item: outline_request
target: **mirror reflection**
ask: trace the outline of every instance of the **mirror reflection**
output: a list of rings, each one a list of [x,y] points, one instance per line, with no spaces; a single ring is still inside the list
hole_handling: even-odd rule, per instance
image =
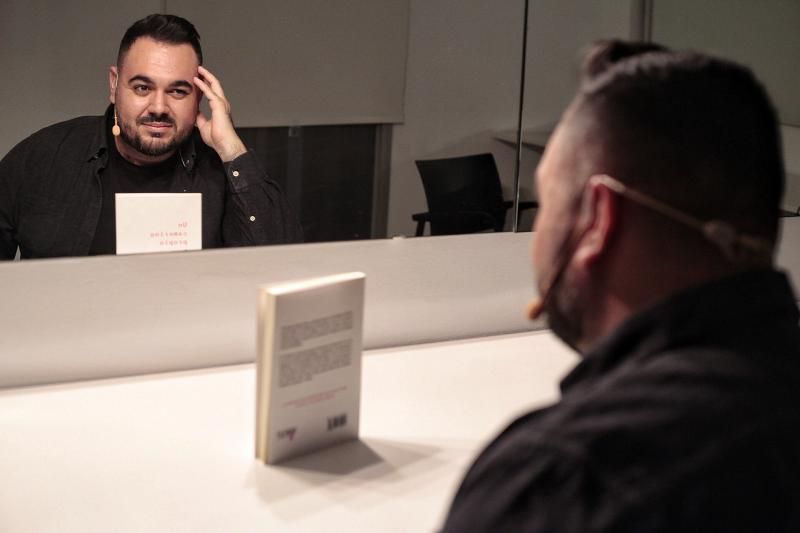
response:
[[[305,242],[421,235],[456,232],[511,230],[514,221],[515,177],[519,175],[519,230],[530,229],[536,210],[531,178],[550,131],[575,88],[577,51],[587,43],[602,37],[660,38],[660,28],[703,28],[702,17],[662,19],[664,2],[653,0],[528,0],[529,16],[524,20],[526,0],[496,3],[479,0],[357,0],[346,4],[305,0],[294,2],[235,0],[222,5],[186,0],[148,0],[136,3],[88,1],[79,8],[49,0],[33,2],[10,0],[0,6],[0,63],[10,75],[0,91],[6,106],[0,137],[0,156],[38,129],[80,116],[100,116],[108,108],[110,66],[115,64],[120,38],[132,22],[152,12],[177,13],[191,21],[200,33],[205,65],[223,88],[236,125],[235,135],[250,149],[253,161],[278,187],[289,214],[278,214],[281,235],[270,242],[296,241],[284,218],[296,216]],[[92,234],[92,228],[69,228],[63,217],[47,213],[76,188],[75,176],[65,175],[65,190],[35,189],[46,201],[37,207],[36,217],[50,217],[50,229],[37,230],[50,242],[65,243],[72,231]],[[464,177],[480,167],[481,185],[470,190],[473,200],[454,199],[464,185],[425,189],[425,171],[437,166],[429,185],[442,173]],[[800,133],[789,125],[783,130],[789,174],[800,174]],[[787,182],[787,207],[800,202],[797,178]],[[17,189],[3,183],[0,202],[10,204]],[[688,3],[718,10],[723,2]],[[462,212],[455,222],[441,210]],[[772,8],[762,7],[758,17],[769,18]],[[522,115],[519,157],[517,145],[520,110]],[[490,208],[476,208],[476,201],[489,201]],[[75,255],[75,248],[61,247],[62,254]],[[204,114],[212,116],[212,109],[202,103]],[[716,35],[728,31],[717,22]],[[204,243],[214,242],[204,229]]]
[[[537,161],[539,146],[545,144],[549,130],[574,89],[575,51],[596,38],[617,37],[654,41],[678,49],[694,49],[730,58],[750,67],[766,86],[779,113],[786,171],[786,185],[782,207],[785,214],[800,214],[800,145],[798,73],[793,61],[800,53],[800,3],[777,0],[754,2],[747,0],[633,0],[618,2],[607,0],[587,3],[571,2],[544,2],[529,0],[532,7],[528,22],[530,37],[528,44],[527,71],[531,73],[525,87],[525,104],[522,132],[522,160]],[[521,188],[529,187],[532,163],[522,173]]]

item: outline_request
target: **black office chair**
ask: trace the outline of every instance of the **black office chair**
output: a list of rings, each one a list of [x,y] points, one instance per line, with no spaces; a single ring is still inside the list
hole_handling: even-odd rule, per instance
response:
[[[415,162],[422,180],[428,206],[428,212],[412,214],[412,219],[417,222],[416,236],[423,236],[425,228],[425,224],[429,222],[431,235],[439,235],[473,233],[485,231],[503,231],[507,210],[513,206],[513,202],[504,200],[499,176],[493,155],[489,153],[441,159],[419,160]],[[535,201],[520,202],[520,210],[539,207]]]

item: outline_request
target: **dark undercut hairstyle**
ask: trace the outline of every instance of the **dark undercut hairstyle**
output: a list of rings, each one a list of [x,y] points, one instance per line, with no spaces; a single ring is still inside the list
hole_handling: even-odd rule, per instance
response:
[[[203,64],[203,58],[199,35],[195,27],[187,20],[179,16],[164,14],[151,14],[137,21],[127,29],[120,43],[117,59],[117,66],[121,65],[125,55],[137,39],[145,37],[159,42],[177,45],[184,44],[190,44],[196,53],[199,64]]]
[[[677,52],[651,43],[632,43],[613,40],[596,43],[587,53],[584,61],[581,86],[573,106],[576,117],[583,119],[585,145],[591,146],[593,172],[606,173],[635,188],[700,219],[726,221],[739,231],[763,237],[774,243],[777,239],[779,210],[784,186],[784,170],[780,134],[776,113],[764,88],[749,69],[730,61],[694,52]]]

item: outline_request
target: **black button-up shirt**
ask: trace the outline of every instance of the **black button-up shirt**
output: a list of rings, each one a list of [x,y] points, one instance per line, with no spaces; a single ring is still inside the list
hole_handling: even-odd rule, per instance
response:
[[[18,245],[22,258],[31,258],[88,255],[100,217],[102,203],[101,174],[109,162],[110,107],[105,116],[81,117],[44,128],[18,144],[0,163],[0,259],[13,259]],[[269,179],[250,152],[224,165],[215,152],[203,143],[196,129],[179,150],[174,179],[168,192],[198,192],[202,194],[202,248],[299,242],[302,238],[300,227],[277,185]]]
[[[510,425],[476,460],[455,497],[444,532],[604,532],[699,531],[800,532],[800,335],[798,307],[786,277],[776,272],[751,272],[683,292],[630,319],[593,351],[562,381],[562,399],[555,405],[523,416]]]

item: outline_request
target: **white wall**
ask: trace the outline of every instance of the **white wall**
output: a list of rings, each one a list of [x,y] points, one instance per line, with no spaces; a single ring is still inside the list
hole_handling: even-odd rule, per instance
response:
[[[118,43],[126,28],[134,21],[148,14],[162,10],[162,0],[142,0],[134,2],[115,0],[54,1],[50,0],[3,0],[0,4],[0,67],[4,78],[0,86],[0,159],[18,142],[44,126],[83,115],[100,115],[108,104],[108,66],[115,63]]]
[[[249,127],[401,122],[403,114],[403,92],[407,45],[408,0],[353,0],[341,1],[319,0],[229,0],[222,2],[187,0],[167,0],[168,11],[186,18],[196,25],[201,34],[206,65],[222,80],[227,95],[232,102],[237,126]]]
[[[512,128],[516,119],[522,34],[523,3],[519,1],[489,2],[482,0],[444,0],[440,1],[412,0],[410,12],[409,45],[406,81],[404,124],[395,126],[393,133],[389,223],[389,235],[400,234],[413,235],[412,213],[426,210],[423,190],[413,160],[491,151],[498,155],[498,165],[513,158],[513,150],[492,139],[492,131]],[[499,168],[502,176],[508,177],[510,173],[507,163]]]
[[[554,122],[571,99],[577,87],[578,72],[582,49],[596,39],[613,37],[630,38],[631,0],[531,0],[529,19],[525,120],[526,127]]]
[[[415,226],[410,214],[426,210],[424,192],[413,160],[489,151],[494,153],[503,180],[506,199],[511,199],[515,153],[513,148],[494,139],[495,131],[516,128],[518,106],[524,6],[523,0],[495,2],[480,0],[411,0],[409,45],[405,100],[405,123],[394,128],[392,152],[389,234],[413,235]],[[555,121],[575,90],[578,49],[594,39],[611,36],[628,37],[630,30],[630,0],[530,0],[525,128]],[[532,173],[538,158],[529,150],[524,155],[521,177],[525,197],[530,197]]]

